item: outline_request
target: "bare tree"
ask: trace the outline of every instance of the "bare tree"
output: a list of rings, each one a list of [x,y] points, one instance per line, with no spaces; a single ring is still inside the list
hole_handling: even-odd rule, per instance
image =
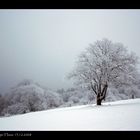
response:
[[[96,96],[96,103],[97,105],[101,105],[101,101],[105,99],[108,87],[113,84],[113,85],[118,86],[124,84],[124,85],[128,85],[135,81],[136,73],[137,73],[136,66],[138,58],[134,53],[128,53],[127,49],[125,48],[123,44],[119,43],[114,43],[111,41],[107,39],[102,39],[104,40],[97,40],[94,44],[90,44],[90,46],[80,55],[75,69],[70,73],[68,77],[71,78],[76,78],[77,80],[76,82],[79,84],[83,84],[89,89],[93,91]]]

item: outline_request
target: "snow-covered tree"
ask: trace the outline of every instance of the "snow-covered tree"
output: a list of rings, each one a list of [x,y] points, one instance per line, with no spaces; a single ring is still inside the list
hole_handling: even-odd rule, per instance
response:
[[[2,115],[6,115],[21,114],[29,112],[36,111],[46,110],[46,109],[59,107],[63,102],[64,101],[60,98],[59,94],[50,90],[43,88],[38,84],[33,82],[34,81],[28,80],[24,80],[22,81],[14,87],[9,90],[5,95],[4,93],[4,99],[5,105],[2,111],[1,112]],[[1,102],[1,97],[0,100],[0,104],[3,100]]]
[[[47,106],[47,108],[54,108],[58,107],[63,104],[63,100],[58,93],[50,91],[51,90],[47,90],[46,92],[45,90],[45,95]]]
[[[121,85],[131,85],[134,81],[135,83],[135,78],[137,77],[137,73],[136,66],[138,58],[134,53],[129,53],[122,43],[114,43],[111,41],[107,39],[102,39],[104,40],[97,40],[94,44],[90,44],[90,46],[79,56],[79,60],[77,61],[77,65],[75,69],[70,73],[69,78],[76,78],[78,84],[82,84],[85,87],[93,91],[96,96],[96,103],[97,105],[101,105],[101,101],[105,99],[108,87],[112,86],[113,85],[117,87]]]

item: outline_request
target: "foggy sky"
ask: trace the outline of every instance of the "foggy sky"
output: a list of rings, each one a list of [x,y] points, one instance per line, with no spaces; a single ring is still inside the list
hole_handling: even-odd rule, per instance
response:
[[[98,39],[108,38],[114,42],[120,42],[124,44],[129,50],[135,52],[139,57],[140,55],[140,10],[0,10],[0,93],[11,87],[15,85],[19,82],[24,79],[31,79],[36,82],[49,88],[55,89],[60,88],[67,88],[72,86],[72,81],[67,80],[66,76],[73,68],[78,55],[91,43],[93,43]]]

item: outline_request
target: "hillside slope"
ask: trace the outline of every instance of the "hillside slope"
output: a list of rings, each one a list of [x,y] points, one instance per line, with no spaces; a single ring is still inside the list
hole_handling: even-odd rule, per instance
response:
[[[38,130],[36,131],[43,130],[47,131],[50,130],[140,130],[140,119],[139,121],[140,115],[140,99],[132,99],[128,100],[125,100],[113,102],[105,103],[103,103],[103,106],[89,105],[85,105],[73,107],[69,107],[56,109],[51,109],[46,111],[42,111],[24,114],[25,115],[17,115],[9,117],[6,117],[0,118],[0,130],[30,130]]]

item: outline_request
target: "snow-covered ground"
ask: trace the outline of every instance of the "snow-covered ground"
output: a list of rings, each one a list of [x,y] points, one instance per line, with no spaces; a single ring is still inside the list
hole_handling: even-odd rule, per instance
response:
[[[6,117],[0,118],[0,131],[4,130],[31,130],[29,131],[38,130],[36,131],[43,130],[47,131],[50,130],[85,130],[83,131],[90,130],[125,130],[140,130],[140,99],[132,99],[128,100],[124,100],[113,102],[103,103],[103,106],[89,105],[85,105],[73,107],[68,107],[55,109],[51,109],[46,111],[42,111],[24,114],[22,115],[14,115],[16,116]]]

